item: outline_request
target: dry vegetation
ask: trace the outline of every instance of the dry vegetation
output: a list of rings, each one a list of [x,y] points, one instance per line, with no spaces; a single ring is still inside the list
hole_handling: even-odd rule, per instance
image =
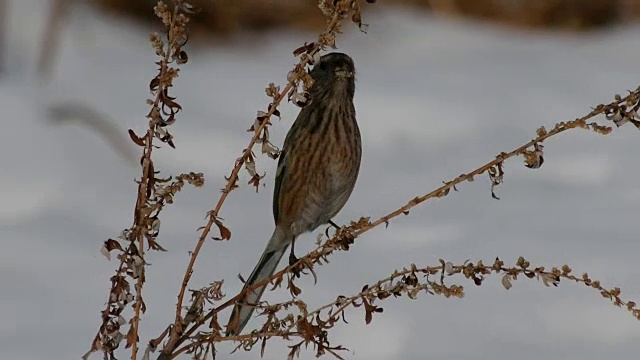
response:
[[[117,238],[105,241],[101,252],[110,259],[114,254],[118,265],[112,277],[107,306],[103,309],[101,323],[86,358],[94,352],[103,352],[106,358],[112,358],[120,344],[130,349],[133,360],[141,355],[145,360],[159,350],[158,359],[170,359],[186,353],[197,359],[216,355],[216,344],[227,341],[236,341],[237,349],[246,350],[259,345],[264,353],[266,342],[279,338],[289,341],[291,359],[309,347],[317,354],[341,358],[342,339],[331,339],[332,329],[344,319],[344,311],[350,308],[361,308],[367,324],[382,312],[382,303],[393,298],[439,295],[462,298],[466,289],[455,278],[480,286],[488,275],[498,275],[507,290],[516,279],[536,279],[546,286],[558,286],[563,280],[587,285],[640,320],[640,310],[634,302],[622,298],[620,289],[606,287],[586,274],[575,274],[568,265],[548,268],[533,265],[521,257],[511,266],[496,258],[485,264],[481,261],[456,264],[442,260],[436,265],[409,264],[401,269],[389,270],[389,276],[377,282],[360,287],[350,296],[336,295],[335,301],[309,310],[295,281],[302,274],[315,276],[314,267],[325,264],[332,253],[351,250],[363,234],[375,227],[386,225],[396,217],[409,214],[410,209],[432,199],[445,197],[458,186],[479,176],[488,176],[492,182],[491,193],[503,182],[505,162],[521,155],[527,168],[539,168],[544,162],[543,142],[567,130],[582,129],[608,136],[617,127],[628,124],[640,127],[640,88],[623,97],[616,95],[612,102],[597,106],[581,118],[556,124],[552,129],[539,128],[534,138],[514,150],[501,153],[483,165],[448,182],[428,193],[411,199],[403,206],[377,219],[361,218],[336,231],[318,238],[317,248],[275,274],[269,280],[275,288],[285,286],[292,295],[292,300],[278,304],[260,303],[258,312],[264,314],[262,325],[253,331],[234,336],[225,336],[223,328],[218,321],[220,313],[231,306],[242,294],[224,295],[222,279],[212,279],[209,286],[196,290],[188,290],[195,263],[204,244],[211,240],[231,240],[231,231],[218,216],[228,196],[239,186],[239,173],[245,169],[252,184],[257,187],[261,179],[256,169],[258,157],[252,152],[257,144],[263,153],[277,158],[277,149],[269,143],[270,120],[283,100],[295,98],[309,85],[305,81],[305,69],[318,53],[334,47],[342,26],[350,20],[362,29],[361,6],[367,5],[356,0],[321,0],[319,6],[326,25],[315,41],[305,44],[292,52],[301,60],[286,77],[286,84],[281,87],[270,83],[266,89],[269,104],[249,123],[251,137],[235,162],[220,196],[201,228],[178,291],[175,319],[156,338],[146,342],[146,350],[141,354],[138,324],[146,309],[144,294],[145,268],[151,251],[165,251],[158,241],[161,212],[185,185],[203,186],[203,175],[195,172],[164,178],[154,165],[153,150],[158,146],[174,146],[169,129],[177,120],[181,107],[170,91],[179,73],[178,67],[188,63],[186,29],[197,11],[183,0],[173,0],[171,4],[157,3],[153,9],[166,30],[164,36],[154,34],[150,38],[158,58],[158,73],[148,84],[154,98],[147,100],[150,107],[144,132],[129,131],[130,138],[141,150],[141,172],[132,225]]]
[[[521,27],[546,28],[555,28],[573,30],[582,30],[609,25],[614,25],[637,18],[640,13],[640,0],[511,0],[387,0],[378,2],[382,5],[388,4],[435,13],[437,15],[459,16],[468,17]],[[203,10],[191,27],[220,34],[227,34],[240,30],[261,30],[277,27],[290,27],[315,31],[320,31],[324,25],[322,14],[318,13],[315,0],[193,0],[193,5]],[[154,0],[133,1],[123,0],[100,0],[94,2],[96,6],[130,16],[146,22],[154,21],[148,9],[154,5]]]

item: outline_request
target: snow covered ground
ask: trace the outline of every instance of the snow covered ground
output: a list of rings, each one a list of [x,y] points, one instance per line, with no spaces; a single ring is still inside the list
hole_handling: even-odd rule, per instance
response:
[[[138,169],[128,165],[94,132],[73,123],[55,126],[47,118],[47,107],[62,101],[83,102],[109,115],[121,130],[144,128],[148,82],[154,74],[154,54],[147,40],[148,30],[85,11],[76,12],[68,21],[51,81],[43,86],[34,79],[35,56],[47,4],[37,0],[11,0],[6,69],[0,75],[0,107],[4,126],[0,136],[0,241],[0,359],[75,359],[87,350],[97,326],[114,266],[98,254],[102,242],[130,225]],[[640,28],[623,28],[587,35],[532,33],[385,10],[376,15],[364,15],[370,31],[365,35],[350,26],[337,44],[354,58],[358,71],[356,102],[365,147],[361,175],[353,196],[336,221],[346,222],[364,215],[377,217],[451,179],[532,138],[536,128],[584,115],[594,106],[640,85]],[[487,178],[462,186],[450,197],[425,204],[403,217],[362,237],[350,252],[334,255],[329,266],[320,267],[316,287],[308,277],[300,283],[310,307],[333,300],[337,294],[349,294],[407,264],[429,265],[441,258],[456,262],[500,257],[511,265],[521,254],[537,265],[571,265],[576,272],[586,271],[609,287],[620,286],[626,298],[640,300],[638,218],[640,211],[639,168],[640,132],[628,125],[607,137],[576,130],[545,143],[545,165],[539,170],[527,170],[519,160],[507,162],[505,184],[497,189],[501,201],[491,200]],[[494,277],[478,288],[465,281],[467,297],[459,301],[424,295],[413,301],[404,298],[380,303],[386,309],[367,327],[361,310],[349,312],[350,324],[337,326],[332,337],[351,350],[347,359],[569,359],[632,358],[640,352],[640,323],[590,289],[566,282],[558,288],[546,288],[538,282],[519,280],[508,293]],[[281,33],[239,37],[235,44],[190,52],[190,63],[184,67],[173,92],[185,109],[172,129],[177,149],[157,151],[156,167],[171,175],[189,171],[204,171],[207,181],[205,189],[186,189],[165,212],[160,240],[170,251],[151,255],[145,294],[149,310],[142,323],[142,342],[156,336],[172,318],[176,289],[206,212],[215,204],[226,175],[250,137],[245,133],[256,111],[267,104],[263,89],[269,81],[282,84],[294,61],[290,52],[315,34]],[[227,295],[239,289],[238,272],[247,276],[272,230],[271,191],[276,162],[261,156],[258,166],[267,172],[266,187],[258,193],[245,184],[229,198],[222,214],[233,233],[232,242],[209,243],[198,262],[192,288],[224,277]],[[272,139],[280,144],[297,111],[287,104],[272,129]],[[267,348],[266,359],[283,359],[286,343],[273,340]],[[309,234],[299,241],[298,252],[311,248],[315,235]],[[246,360],[259,356],[259,349],[232,357]],[[286,299],[285,291],[268,293],[266,299]],[[231,346],[220,347],[222,359]],[[300,358],[314,358],[310,350]]]

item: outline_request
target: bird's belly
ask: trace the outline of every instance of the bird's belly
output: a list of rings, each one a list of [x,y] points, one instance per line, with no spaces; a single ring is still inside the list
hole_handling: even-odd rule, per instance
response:
[[[358,162],[349,162],[352,164],[346,164],[339,161],[329,161],[315,174],[309,174],[318,178],[311,182],[315,185],[308,188],[302,215],[300,219],[305,231],[312,231],[321,225],[326,223],[334,217],[343,207],[346,203],[353,189],[358,170]]]

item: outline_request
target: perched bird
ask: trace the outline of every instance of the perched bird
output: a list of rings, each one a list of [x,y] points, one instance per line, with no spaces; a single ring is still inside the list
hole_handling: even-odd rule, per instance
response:
[[[321,57],[310,72],[313,82],[309,90],[311,98],[310,103],[302,108],[286,137],[280,156],[276,173],[273,201],[273,210],[275,229],[259,261],[246,282],[243,290],[270,277],[275,271],[277,266],[288,247],[300,234],[312,231],[321,225],[331,223],[331,219],[342,209],[350,196],[357,180],[361,158],[361,137],[357,123],[353,100],[355,89],[355,70],[353,60],[344,53],[330,53]],[[238,335],[248,322],[267,284],[250,291],[236,303],[227,326],[227,335]]]

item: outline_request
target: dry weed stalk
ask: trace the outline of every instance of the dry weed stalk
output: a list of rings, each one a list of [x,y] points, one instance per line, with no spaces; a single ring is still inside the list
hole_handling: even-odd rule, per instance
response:
[[[259,111],[249,131],[254,134],[238,159],[215,206],[207,215],[207,221],[193,250],[179,290],[174,322],[157,338],[150,340],[143,358],[147,358],[165,340],[159,359],[170,359],[187,352],[197,359],[216,355],[215,343],[225,341],[240,341],[238,348],[250,349],[260,340],[263,354],[268,339],[275,337],[303,339],[291,347],[290,359],[298,355],[303,345],[313,345],[318,356],[328,353],[340,359],[339,351],[346,348],[331,345],[328,338],[329,331],[344,315],[346,308],[364,306],[366,323],[370,322],[374,313],[383,311],[374,303],[379,300],[406,295],[412,298],[422,292],[458,297],[464,296],[462,285],[445,285],[444,277],[459,274],[481,286],[486,275],[503,273],[502,282],[507,290],[519,275],[541,279],[545,285],[557,285],[561,278],[579,282],[598,290],[618,306],[625,306],[636,318],[640,318],[640,311],[633,302],[622,300],[618,288],[608,290],[585,274],[581,277],[573,276],[568,266],[547,271],[542,267],[532,268],[526,260],[520,258],[515,267],[507,267],[498,259],[488,267],[481,262],[457,265],[442,261],[439,266],[418,267],[413,264],[348,297],[340,296],[334,301],[312,311],[297,296],[303,291],[293,283],[304,269],[315,276],[314,265],[326,264],[328,256],[337,251],[348,251],[358,236],[402,214],[408,215],[410,209],[430,199],[447,196],[460,183],[474,180],[475,176],[487,173],[490,179],[492,196],[497,199],[494,190],[504,179],[503,162],[518,155],[523,155],[527,168],[539,168],[544,160],[542,141],[571,129],[582,128],[606,135],[612,131],[611,127],[587,121],[602,114],[619,126],[629,121],[640,128],[640,88],[623,98],[619,96],[609,105],[600,105],[584,117],[556,124],[549,132],[542,126],[533,140],[510,152],[500,154],[493,160],[467,174],[463,174],[428,194],[414,198],[401,207],[372,222],[365,217],[337,230],[334,236],[318,239],[318,247],[267,280],[256,284],[245,292],[270,282],[276,287],[281,286],[287,276],[286,285],[295,300],[272,305],[262,302],[258,306],[268,318],[260,329],[248,334],[225,338],[217,320],[219,312],[234,304],[244,293],[240,293],[217,306],[212,305],[223,300],[222,281],[216,281],[199,290],[190,290],[191,298],[186,306],[184,298],[197,258],[215,223],[219,231],[214,240],[229,240],[232,232],[223,224],[219,214],[229,193],[237,188],[238,174],[244,166],[250,175],[249,184],[258,187],[262,177],[256,172],[253,146],[261,144],[261,151],[273,158],[278,158],[278,150],[270,143],[268,128],[272,115],[280,116],[277,108],[285,98],[301,106],[309,99],[305,91],[312,83],[304,68],[318,58],[320,50],[335,46],[335,39],[342,21],[349,16],[363,30],[359,2],[355,0],[320,0],[320,8],[327,18],[327,27],[314,43],[306,44],[293,52],[301,60],[287,76],[287,83],[283,90],[271,83],[265,91],[272,100],[266,111]],[[161,1],[154,9],[167,28],[167,44],[155,34],[150,38],[159,57],[159,72],[149,85],[156,100],[148,100],[151,107],[146,135],[139,137],[130,129],[131,140],[143,148],[142,169],[134,215],[134,224],[116,240],[110,239],[104,243],[103,254],[109,258],[112,251],[118,252],[119,266],[113,278],[108,305],[102,314],[103,322],[88,354],[101,349],[109,359],[122,340],[126,339],[126,347],[132,347],[132,359],[137,358],[138,322],[146,307],[142,297],[145,264],[144,241],[150,249],[164,250],[156,241],[160,225],[158,213],[186,183],[201,187],[203,181],[202,174],[182,174],[174,180],[157,178],[151,156],[154,138],[173,146],[172,137],[166,128],[173,123],[181,106],[167,93],[179,71],[170,64],[184,64],[188,58],[182,47],[186,41],[185,27],[193,8],[182,0],[173,0],[173,12]],[[119,330],[126,322],[122,313],[132,301],[134,313],[126,336]],[[297,309],[301,315],[279,314],[291,308]],[[132,278],[135,282],[135,296],[131,294],[129,282]],[[439,274],[439,281],[431,279]]]
[[[166,251],[156,240],[160,227],[159,213],[165,205],[173,202],[173,197],[187,183],[196,186],[202,186],[203,182],[202,174],[191,173],[179,175],[171,183],[172,177],[164,179],[158,177],[151,157],[155,139],[174,147],[171,134],[167,131],[167,127],[175,122],[175,117],[182,107],[168,94],[173,82],[178,75],[178,70],[170,65],[187,63],[188,57],[181,47],[187,42],[186,26],[191,7],[180,0],[174,0],[172,12],[166,4],[159,2],[154,10],[167,29],[167,43],[154,33],[150,39],[160,60],[155,64],[159,65],[158,74],[150,83],[150,91],[156,98],[147,100],[151,108],[148,116],[148,125],[145,135],[140,138],[133,130],[129,130],[130,139],[143,149],[141,160],[142,176],[138,182],[138,192],[134,210],[134,219],[132,227],[125,229],[117,239],[110,239],[105,242],[101,251],[109,260],[112,252],[118,252],[119,265],[115,275],[111,277],[111,288],[106,308],[102,312],[102,324],[92,343],[91,348],[83,357],[87,358],[93,352],[102,350],[106,358],[114,358],[114,351],[126,338],[126,348],[132,347],[132,359],[136,360],[138,347],[138,329],[140,317],[146,310],[146,305],[143,299],[142,292],[145,279],[145,241],[150,250]],[[130,325],[125,336],[120,330],[127,322],[122,313],[132,301],[134,315],[128,321]],[[135,282],[135,297],[131,292],[130,280]]]
[[[640,320],[640,309],[635,302],[622,299],[620,288],[608,289],[602,286],[600,281],[592,279],[588,274],[574,275],[572,269],[567,265],[549,270],[542,266],[532,267],[529,261],[520,256],[513,267],[508,267],[497,257],[491,265],[485,265],[481,260],[476,263],[468,261],[458,265],[439,259],[440,265],[423,267],[412,264],[371,285],[365,285],[360,292],[350,296],[339,295],[334,301],[309,312],[302,301],[296,300],[261,307],[268,318],[260,330],[245,334],[231,337],[220,337],[216,334],[199,333],[192,343],[177,350],[176,355],[187,352],[202,353],[204,348],[215,342],[238,341],[237,349],[249,350],[260,341],[263,354],[267,339],[279,337],[289,340],[295,337],[303,339],[290,347],[289,359],[300,354],[302,346],[314,345],[316,356],[324,355],[326,351],[337,358],[342,359],[335,351],[348,350],[341,345],[331,345],[328,338],[329,330],[341,321],[347,323],[345,310],[350,307],[356,308],[363,307],[365,324],[369,324],[373,318],[373,314],[383,312],[383,308],[375,303],[392,297],[397,298],[404,296],[415,300],[421,293],[449,297],[463,298],[465,294],[463,285],[445,283],[446,278],[458,275],[470,280],[477,286],[481,286],[488,275],[502,274],[501,283],[507,291],[513,286],[512,282],[520,276],[541,281],[547,287],[558,286],[562,279],[573,281],[598,291],[602,297],[610,300],[616,307],[625,307],[633,317]],[[290,314],[280,320],[276,315],[279,311],[295,306],[301,314],[295,318]]]

